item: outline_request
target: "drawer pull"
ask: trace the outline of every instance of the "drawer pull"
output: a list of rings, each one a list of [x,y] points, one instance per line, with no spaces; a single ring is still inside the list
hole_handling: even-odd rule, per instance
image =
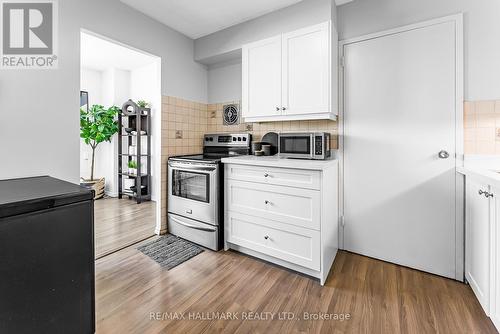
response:
[[[264,236],[264,239],[267,240],[269,239],[269,236],[265,235],[267,236]]]
[[[271,204],[271,202],[267,200],[265,200],[265,204],[268,205],[266,204]]]
[[[268,178],[266,177],[269,177],[269,175],[270,174],[266,173],[265,172],[264,177]]]

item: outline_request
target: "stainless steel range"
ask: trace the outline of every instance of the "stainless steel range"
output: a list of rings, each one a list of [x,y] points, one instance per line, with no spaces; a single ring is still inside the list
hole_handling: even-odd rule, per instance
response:
[[[203,154],[172,157],[168,159],[168,179],[167,183],[168,193],[168,214],[167,221],[169,233],[173,234],[214,250],[219,250],[223,243],[223,167],[221,163],[221,158],[236,155],[248,155],[250,152],[251,134],[206,134],[204,138]]]

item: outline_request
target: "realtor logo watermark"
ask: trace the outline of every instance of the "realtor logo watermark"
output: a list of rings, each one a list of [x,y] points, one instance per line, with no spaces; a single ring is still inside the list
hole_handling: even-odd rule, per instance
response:
[[[0,48],[0,69],[54,69],[58,67],[58,31],[57,23],[58,21],[57,0],[0,0],[0,30]]]

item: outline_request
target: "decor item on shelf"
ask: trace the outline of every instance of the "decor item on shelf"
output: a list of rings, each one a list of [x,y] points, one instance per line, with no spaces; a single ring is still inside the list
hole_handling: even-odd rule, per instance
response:
[[[147,102],[143,100],[139,100],[137,103],[137,105],[141,108],[150,108],[150,103]]]
[[[126,127],[128,128],[124,128],[125,132],[129,134],[133,132],[134,130],[134,128],[130,128]]]
[[[141,188],[141,195],[145,195],[147,194],[147,190],[145,185],[142,185]],[[134,186],[130,187],[130,190],[135,193],[137,193],[137,188],[134,184]]]
[[[140,131],[140,135],[145,135],[147,134],[146,131]],[[133,130],[135,131],[131,131],[130,134],[135,135],[137,135],[137,131]]]
[[[234,125],[239,124],[240,114],[240,109],[238,104],[228,104],[223,106],[223,124],[226,125]]]
[[[133,187],[135,186],[135,179],[131,178],[125,178],[124,181],[124,185],[123,185],[125,190],[129,190]]]
[[[255,151],[254,154],[256,156],[263,156],[264,155],[264,151],[260,150],[261,151]]]
[[[90,146],[92,150],[90,179],[83,179],[82,185],[95,189],[95,198],[97,199],[103,197],[104,191],[99,191],[104,189],[105,185],[105,178],[94,179],[95,155],[95,151],[99,144],[106,141],[110,143],[113,136],[119,131],[118,122],[116,121],[116,117],[119,111],[119,108],[115,106],[106,109],[101,105],[93,105],[88,111],[80,108],[80,136],[86,144]]]
[[[129,174],[133,175],[137,175],[137,162],[133,160],[129,160],[127,165],[128,167]]]

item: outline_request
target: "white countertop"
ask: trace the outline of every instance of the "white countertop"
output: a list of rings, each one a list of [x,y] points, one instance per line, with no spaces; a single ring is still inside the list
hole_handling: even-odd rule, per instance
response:
[[[500,156],[465,156],[464,167],[457,167],[457,172],[464,175],[481,179],[483,183],[484,182],[488,183],[493,186],[500,187],[500,173],[496,172],[500,170]]]
[[[246,155],[242,156],[223,158],[221,163],[230,164],[237,164],[269,167],[290,168],[312,170],[323,170],[335,165],[338,164],[338,160],[332,157],[326,160],[313,160],[280,158],[279,156],[263,156]]]

